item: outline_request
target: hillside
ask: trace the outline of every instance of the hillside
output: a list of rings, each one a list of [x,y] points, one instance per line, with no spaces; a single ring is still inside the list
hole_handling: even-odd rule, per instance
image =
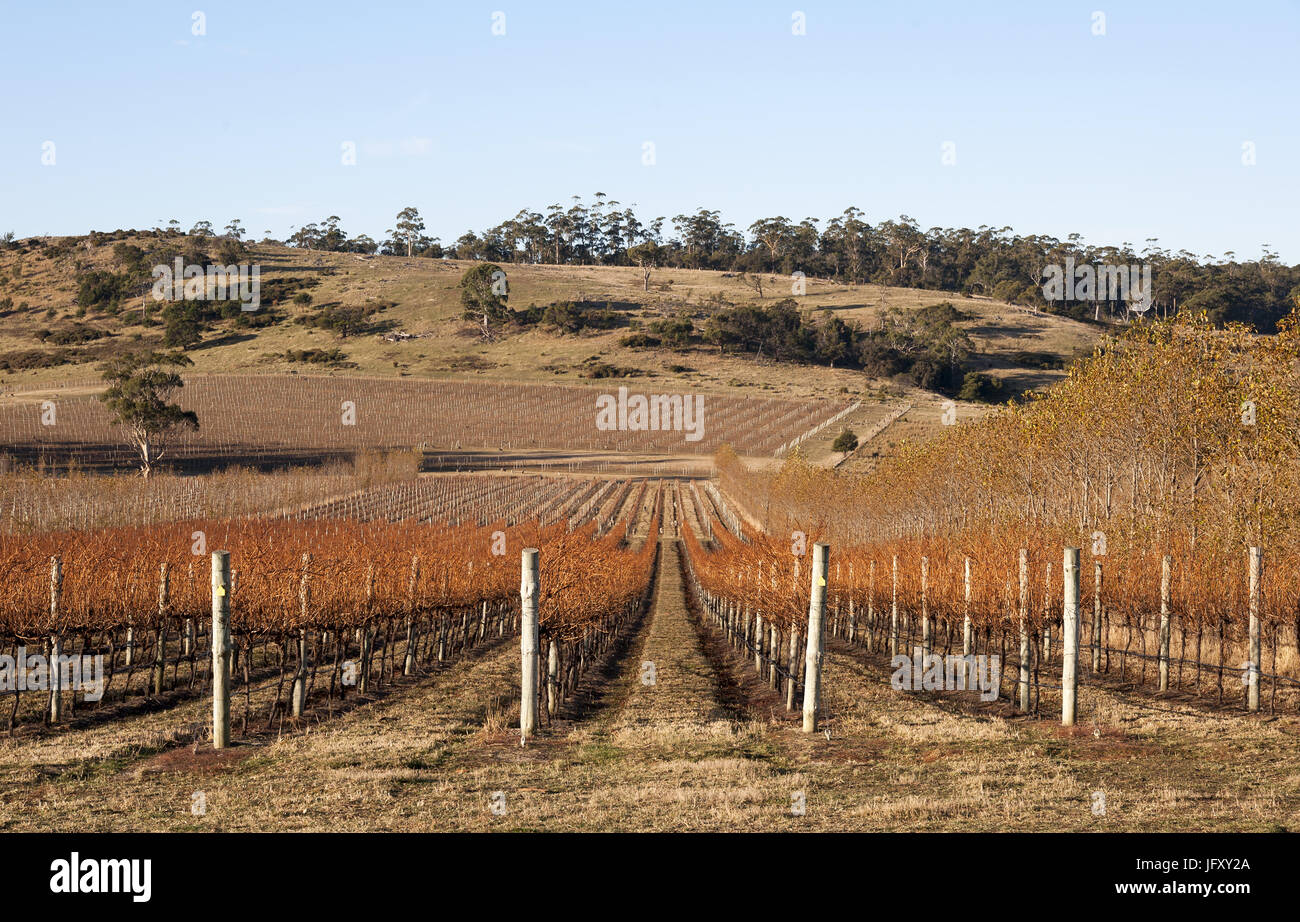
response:
[[[485,341],[475,323],[462,319],[459,281],[474,262],[335,253],[253,244],[243,260],[262,266],[263,306],[252,318],[263,326],[236,325],[244,319],[217,321],[188,352],[196,373],[285,374],[582,383],[594,378],[631,376],[647,387],[796,398],[861,398],[865,403],[843,423],[861,434],[892,409],[911,404],[915,409],[889,427],[887,445],[905,432],[931,428],[944,398],[899,378],[873,378],[860,370],[776,362],[699,343],[680,348],[631,348],[620,341],[658,320],[689,318],[699,326],[714,312],[736,305],[772,305],[789,293],[790,279],[764,276],[762,297],[738,274],[699,270],[655,269],[646,292],[639,268],[507,265],[510,307],[517,311],[569,301],[602,313],[609,328],[566,333],[539,324]],[[97,362],[124,349],[162,342],[161,305],[146,294],[122,299],[118,313],[78,307],[78,284],[91,273],[117,271],[116,244],[157,245],[153,238],[62,238],[49,245],[37,240],[0,252],[0,384],[13,393],[56,383],[94,380]],[[833,315],[870,330],[886,310],[909,312],[947,300],[964,318],[957,322],[975,348],[970,365],[1004,380],[1013,392],[1052,383],[1071,357],[1090,348],[1100,328],[988,300],[956,297],[940,292],[869,285],[851,286],[809,278],[797,304],[814,325]],[[305,324],[329,311],[365,308],[364,330],[349,335]],[[830,431],[805,447],[817,460],[830,461]],[[984,404],[962,406],[959,416],[985,412]]]

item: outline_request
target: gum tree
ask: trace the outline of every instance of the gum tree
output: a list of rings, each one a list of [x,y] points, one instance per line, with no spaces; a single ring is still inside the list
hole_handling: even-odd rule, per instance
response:
[[[463,318],[480,322],[482,336],[489,340],[493,338],[492,324],[502,324],[511,317],[507,306],[508,292],[505,273],[496,264],[482,263],[466,271],[460,284]]]
[[[177,369],[194,363],[180,352],[167,353],[151,351],[120,356],[101,367],[104,380],[111,386],[99,397],[108,407],[124,433],[127,441],[138,453],[141,475],[148,479],[154,467],[165,454],[170,437],[178,431],[188,429],[195,432],[199,427],[197,415],[171,402],[177,391],[185,385]]]
[[[625,252],[629,259],[641,269],[643,277],[643,289],[648,293],[651,273],[660,263],[664,257],[658,244],[652,241],[647,241],[630,248]]]
[[[405,240],[407,247],[407,257],[413,256],[413,247],[426,227],[416,207],[408,206],[397,214],[395,227],[389,231],[391,238]]]

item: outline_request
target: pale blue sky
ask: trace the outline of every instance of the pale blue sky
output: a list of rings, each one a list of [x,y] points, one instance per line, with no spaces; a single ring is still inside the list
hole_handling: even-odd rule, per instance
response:
[[[4,2],[0,7],[0,228],[26,237],[209,219],[218,226],[237,216],[256,237],[338,214],[347,233],[381,236],[399,209],[413,203],[444,243],[513,215],[601,190],[647,219],[709,206],[742,229],[761,216],[828,218],[855,204],[874,222],[908,213],[924,227],[992,225],[1110,244],[1158,237],[1167,248],[1254,258],[1268,242],[1289,262],[1300,262],[1299,4],[1294,0],[1247,2],[819,2],[524,3],[274,2]],[[342,142],[357,143],[358,165],[341,165]],[[793,11],[806,14],[806,36],[791,35]],[[190,32],[195,9],[206,13],[206,36]],[[1093,10],[1106,13],[1106,35],[1092,35]],[[505,12],[505,36],[492,35],[493,11]],[[956,165],[941,164],[943,142],[955,143]],[[1257,164],[1242,166],[1245,141],[1255,142]],[[55,142],[55,166],[40,163],[45,141]],[[641,164],[645,141],[655,143],[656,165]]]

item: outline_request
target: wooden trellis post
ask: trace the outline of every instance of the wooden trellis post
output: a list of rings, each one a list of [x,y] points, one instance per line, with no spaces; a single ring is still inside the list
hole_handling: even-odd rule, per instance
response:
[[[215,749],[223,749],[229,745],[230,731],[230,695],[228,654],[230,646],[229,622],[230,608],[230,559],[228,551],[214,551],[212,555],[212,626],[211,637],[213,684],[213,745]]]
[[[558,712],[559,702],[559,689],[558,685],[560,664],[559,659],[559,646],[557,640],[553,637],[549,640],[548,649],[547,692],[547,710],[549,718],[554,718]]]
[[[878,641],[876,635],[876,616],[874,602],[875,562],[874,557],[869,564],[869,583],[867,601],[867,638],[866,642],[868,652],[874,652]]]
[[[898,655],[899,630],[898,613],[898,556],[893,554],[892,565],[892,592],[890,626],[890,657]]]
[[[62,653],[61,637],[57,632],[57,625],[63,577],[61,559],[58,555],[50,558],[51,565],[50,580],[50,597],[49,608],[51,625],[56,628],[51,637],[51,653],[49,663],[50,686],[49,719],[52,724],[59,723],[62,718],[62,672],[59,666],[59,659]]]
[[[539,697],[538,688],[539,654],[538,598],[539,590],[539,552],[537,548],[526,548],[522,551],[521,568],[521,696],[520,713],[521,745],[526,745],[529,736],[536,733],[538,723]]]
[[[1052,656],[1052,630],[1050,598],[1051,594],[1051,581],[1052,569],[1049,565],[1045,567],[1043,604],[1042,613],[1043,626],[1042,641],[1042,663],[1050,663]]]
[[[367,571],[366,596],[366,621],[357,633],[358,637],[360,667],[359,672],[359,693],[365,693],[370,690],[370,675],[374,629],[370,621],[373,609],[375,569],[373,562],[368,565]]]
[[[1254,546],[1249,549],[1249,619],[1248,710],[1256,713],[1260,708],[1261,646],[1260,615],[1260,601],[1262,574],[1262,551],[1260,547]]]
[[[803,710],[803,732],[810,733],[817,731],[823,655],[823,631],[825,612],[825,599],[827,586],[829,546],[824,543],[816,543],[814,547],[807,639]]]
[[[967,555],[964,559],[964,607],[963,630],[963,656],[971,655],[973,635],[971,615],[972,585],[972,561]]]
[[[1062,655],[1062,726],[1074,726],[1077,715],[1077,696],[1079,629],[1079,571],[1080,549],[1068,546],[1064,551],[1062,629],[1063,650]]]
[[[162,695],[165,676],[167,631],[166,622],[169,588],[169,577],[168,564],[164,561],[160,566],[158,608],[159,622],[157,630],[157,641],[154,659],[153,691],[155,695]]]
[[[777,690],[779,685],[780,641],[779,630],[776,624],[772,624],[770,630],[769,657],[771,661],[771,667],[769,675],[769,685],[773,690]]]
[[[1172,559],[1172,555],[1164,555],[1162,559],[1162,574],[1161,578],[1158,665],[1158,690],[1165,693],[1168,689],[1170,649],[1170,612]]]
[[[1095,675],[1101,672],[1101,656],[1103,640],[1102,622],[1103,618],[1102,593],[1104,576],[1102,563],[1099,559],[1094,566],[1094,590],[1092,636],[1092,670]]]
[[[406,627],[406,648],[403,667],[403,675],[410,676],[414,674],[415,664],[416,627],[415,620],[416,599],[419,575],[419,556],[413,556],[408,582],[408,613]]]
[[[1027,712],[1030,707],[1030,641],[1028,627],[1029,601],[1029,574],[1028,549],[1022,548],[1019,552],[1019,637],[1020,641],[1019,682],[1019,706],[1021,711]]]
[[[305,626],[308,617],[310,604],[310,593],[309,572],[311,555],[305,552],[302,556],[302,570],[299,595],[300,615],[303,624],[298,631],[298,640],[297,669],[292,690],[292,717],[302,717],[305,711],[308,676],[307,660],[308,656],[307,628]]]
[[[971,612],[972,586],[972,561],[968,555],[964,559],[964,600],[962,676],[961,689],[966,690],[972,690],[969,671],[969,661],[964,658],[972,655],[973,635]]]
[[[929,557],[921,556],[921,596],[922,640],[922,664],[931,652],[932,639],[927,597],[928,583]]]
[[[798,628],[792,625],[789,638],[787,667],[789,674],[786,685],[786,711],[793,711],[798,668],[798,654],[800,638]]]

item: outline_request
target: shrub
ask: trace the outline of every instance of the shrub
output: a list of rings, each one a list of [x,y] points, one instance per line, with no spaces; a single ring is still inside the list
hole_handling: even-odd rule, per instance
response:
[[[379,331],[381,327],[370,320],[381,308],[372,302],[359,307],[327,306],[313,314],[301,316],[296,319],[297,324],[331,331],[342,338]]]
[[[304,349],[300,350],[290,349],[278,356],[291,363],[314,364],[337,368],[357,368],[357,363],[348,361],[348,355],[336,347],[328,349]]]
[[[694,327],[691,319],[667,319],[654,321],[647,326],[651,333],[656,335],[664,345],[670,348],[680,349],[689,346],[694,332]]]
[[[70,327],[54,331],[44,330],[37,332],[37,338],[46,344],[62,346],[80,344],[93,341],[110,335],[105,331],[81,324],[74,324]]]
[[[855,450],[858,446],[858,438],[854,432],[846,428],[837,436],[832,445],[832,450],[836,452],[847,453]]]
[[[634,377],[643,374],[642,370],[618,366],[603,362],[598,362],[590,366],[581,376],[594,379]]]
[[[77,304],[84,308],[100,309],[115,314],[120,310],[121,301],[129,295],[133,277],[127,272],[120,273],[98,270],[93,270],[82,275],[79,280]]]
[[[987,374],[979,372],[968,372],[964,377],[958,396],[961,400],[985,402],[999,402],[1005,395],[1006,388],[1002,381]]]

